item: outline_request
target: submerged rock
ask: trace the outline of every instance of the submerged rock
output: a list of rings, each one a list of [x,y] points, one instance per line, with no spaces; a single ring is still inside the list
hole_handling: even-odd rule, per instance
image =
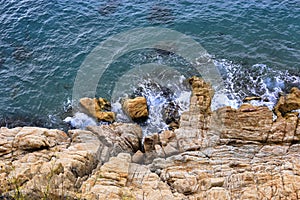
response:
[[[173,11],[171,9],[164,7],[156,5],[157,6],[152,6],[149,14],[147,18],[151,23],[155,23],[162,24],[171,23],[174,19]]]
[[[123,103],[123,109],[128,116],[133,120],[142,120],[147,119],[147,118],[149,114],[148,112],[147,101],[145,97],[137,97],[133,99],[126,99]]]
[[[110,111],[111,107],[110,103],[106,100],[102,98],[96,99],[98,98],[81,98],[80,100],[80,104],[84,109],[87,114],[95,118],[99,121],[102,121],[111,122],[115,121],[115,113]]]

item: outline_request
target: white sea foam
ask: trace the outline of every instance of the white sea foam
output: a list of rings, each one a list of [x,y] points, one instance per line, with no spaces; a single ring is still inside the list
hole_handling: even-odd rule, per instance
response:
[[[186,85],[186,77],[177,73],[167,68],[163,68],[164,73],[159,74],[163,69],[147,68],[147,70],[140,68],[135,71],[131,71],[120,79],[116,84],[115,90],[112,96],[112,111],[116,113],[116,120],[119,122],[132,122],[127,115],[123,112],[121,102],[125,98],[129,98],[138,87],[143,92],[139,95],[145,96],[147,100],[149,111],[149,119],[144,123],[140,124],[145,135],[156,132],[168,129],[167,125],[163,119],[163,111],[164,107],[170,100],[180,108],[178,110],[180,115],[189,109],[191,91]],[[292,75],[285,71],[276,71],[263,64],[256,64],[247,68],[224,59],[222,60],[215,60],[214,63],[221,73],[223,80],[223,86],[221,90],[216,90],[212,102],[211,108],[214,110],[224,106],[230,106],[234,108],[238,108],[243,103],[243,99],[248,96],[259,96],[263,99],[259,101],[251,101],[251,104],[258,106],[266,106],[272,110],[278,99],[281,92],[287,92],[291,87],[300,85],[300,76]],[[72,127],[84,129],[88,125],[97,125],[95,120],[82,113],[76,113],[74,117],[67,117],[64,121],[70,123]],[[164,87],[170,89],[171,95],[164,96],[162,91]],[[71,102],[67,101],[65,107],[69,106]],[[274,120],[277,118],[274,114]]]
[[[214,63],[219,69],[222,74],[224,80],[225,90],[223,91],[217,91],[212,104],[212,108],[219,107],[218,103],[220,100],[219,94],[224,95],[228,97],[228,101],[224,101],[225,105],[230,106],[236,108],[240,106],[243,102],[242,101],[245,97],[250,96],[259,96],[263,99],[259,101],[251,101],[251,104],[258,106],[267,106],[271,111],[276,103],[277,103],[280,93],[287,93],[291,87],[300,85],[300,77],[295,75],[291,75],[288,71],[279,71],[270,68],[264,64],[256,64],[251,66],[247,68],[224,59],[221,60],[215,60]]]
[[[80,129],[84,129],[88,126],[96,126],[97,124],[95,120],[87,115],[86,114],[77,112],[73,117],[68,117],[64,119],[64,122],[69,123],[72,127]]]

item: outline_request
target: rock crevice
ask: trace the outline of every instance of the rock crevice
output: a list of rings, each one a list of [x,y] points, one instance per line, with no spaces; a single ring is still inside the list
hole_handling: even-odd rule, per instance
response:
[[[64,198],[75,199],[178,199],[237,199],[300,199],[300,130],[298,113],[291,111],[299,108],[299,97],[295,88],[286,96],[285,101],[280,100],[274,110],[279,116],[273,122],[273,112],[266,107],[244,104],[239,108],[224,107],[214,111],[209,110],[213,94],[212,87],[199,77],[193,77],[189,80],[192,87],[192,95],[190,101],[190,109],[181,115],[179,129],[165,131],[159,134],[153,134],[145,137],[142,145],[142,129],[136,124],[114,123],[110,125],[95,126],[89,127],[85,130],[70,130],[67,134],[61,131],[30,127],[9,129],[5,128],[0,128],[0,192],[3,197],[16,197],[21,195],[26,199],[60,199]]]

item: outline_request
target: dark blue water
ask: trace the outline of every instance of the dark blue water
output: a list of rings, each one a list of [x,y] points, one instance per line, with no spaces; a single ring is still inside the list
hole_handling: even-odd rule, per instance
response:
[[[265,95],[273,104],[276,99],[278,92],[287,90],[300,84],[300,0],[281,1],[191,1],[130,1],[119,0],[111,1],[53,1],[12,1],[0,0],[0,120],[14,120],[34,122],[38,125],[51,126],[60,126],[60,121],[67,116],[68,101],[72,99],[72,90],[77,71],[86,57],[99,43],[116,34],[136,28],[153,26],[169,28],[185,34],[191,37],[204,47],[211,56],[221,72],[232,101],[239,104],[242,98],[248,95]],[[115,61],[115,65],[131,66],[139,63],[160,62],[163,58],[156,55],[151,57],[151,52],[146,56],[141,52],[134,52]],[[110,96],[103,93],[103,87],[111,88],[113,83],[108,80],[114,75],[113,67],[107,77],[106,83],[99,83],[98,96]]]

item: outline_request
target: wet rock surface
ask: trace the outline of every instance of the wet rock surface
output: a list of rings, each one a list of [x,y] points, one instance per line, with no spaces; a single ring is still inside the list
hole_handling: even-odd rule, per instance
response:
[[[300,109],[300,91],[298,88],[294,87],[293,87],[290,92],[290,93],[286,95],[282,95],[279,99],[278,102],[274,108],[274,111],[278,117],[283,116],[287,113],[292,112],[290,111]]]
[[[224,107],[212,112],[210,108],[213,92],[210,85],[200,78],[194,77],[190,79],[192,90],[189,111],[183,113],[180,118],[180,124],[178,129],[165,131],[159,134],[153,134],[145,137],[142,145],[142,132],[139,126],[135,124],[114,123],[110,125],[88,127],[87,130],[72,130],[67,133],[57,130],[27,127],[10,129],[6,128],[0,128],[0,195],[14,197],[22,195],[26,199],[108,199],[179,199],[237,199],[300,199],[300,121],[297,113],[279,106],[280,116],[273,122],[273,112],[266,107],[259,107],[248,104],[244,104],[239,108]]]
[[[113,112],[111,112],[111,103],[106,100],[102,98],[83,98],[81,99],[80,100],[80,104],[83,108],[85,113],[97,119],[98,121],[113,122],[115,121],[115,113]]]
[[[147,119],[147,118],[149,114],[148,112],[147,101],[145,97],[137,97],[133,99],[126,99],[123,103],[123,109],[125,112],[132,120],[137,121],[143,120]]]

